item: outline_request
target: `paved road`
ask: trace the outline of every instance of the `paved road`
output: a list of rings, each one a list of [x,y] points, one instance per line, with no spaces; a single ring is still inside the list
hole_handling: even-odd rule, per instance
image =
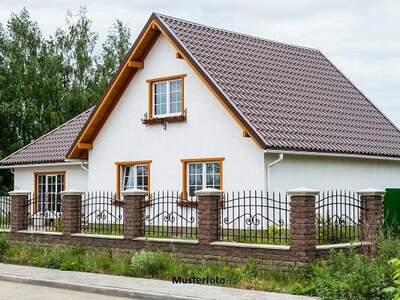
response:
[[[68,290],[27,284],[9,282],[5,281],[0,281],[0,300],[55,300],[53,299],[62,300],[74,300],[78,299],[91,300],[126,300],[129,298],[123,298],[111,296],[107,296],[101,295]]]

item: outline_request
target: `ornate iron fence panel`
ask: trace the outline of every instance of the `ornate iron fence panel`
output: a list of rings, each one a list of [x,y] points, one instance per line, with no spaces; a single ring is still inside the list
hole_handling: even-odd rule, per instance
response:
[[[11,206],[11,197],[7,195],[1,196],[0,194],[0,228],[3,229],[9,229],[10,227]]]
[[[169,238],[192,239],[197,239],[197,199],[186,200],[182,198],[180,192],[166,191],[161,192],[154,192],[145,200],[144,217],[144,226],[142,229],[142,235],[146,237]]]
[[[324,191],[326,192],[321,192],[316,200],[316,232],[318,244],[331,244],[358,241],[361,239],[362,227],[362,216],[366,209],[357,193],[349,191]]]
[[[116,198],[116,194],[112,192],[102,191],[98,191],[94,192],[85,193],[82,199],[81,210],[80,232],[88,234],[111,235],[124,235],[124,223],[122,203],[124,202]]]
[[[290,236],[290,230],[289,219],[290,211],[288,198],[286,194],[276,193],[266,193],[254,191],[245,191],[234,193],[226,193],[220,203],[220,212],[221,220],[218,229],[219,240],[247,243],[273,244],[284,245],[289,244]]]
[[[25,212],[24,225],[28,230],[37,231],[56,232],[60,232],[63,230],[62,205],[61,197],[59,194],[51,193],[47,193],[36,196],[30,196],[25,206]]]

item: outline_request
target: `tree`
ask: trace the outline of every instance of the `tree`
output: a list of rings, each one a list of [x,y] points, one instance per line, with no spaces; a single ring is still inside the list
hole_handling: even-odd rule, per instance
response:
[[[106,89],[106,88],[110,80],[113,76],[129,51],[131,34],[130,29],[119,20],[117,20],[109,31],[107,38],[102,47],[103,51],[101,57],[101,59],[98,63],[96,78],[98,82],[99,95]]]
[[[58,28],[54,35],[44,39],[37,23],[31,20],[28,10],[24,8],[19,14],[12,13],[5,27],[0,22],[0,159],[1,159],[92,106],[96,103],[128,51],[130,38],[130,31],[128,27],[118,20],[111,26],[106,40],[102,45],[102,52],[96,56],[95,51],[99,35],[91,30],[92,22],[86,17],[86,10],[83,6],[75,16],[69,10],[67,16],[66,29]],[[0,191],[6,185],[10,188],[10,174],[0,170]]]

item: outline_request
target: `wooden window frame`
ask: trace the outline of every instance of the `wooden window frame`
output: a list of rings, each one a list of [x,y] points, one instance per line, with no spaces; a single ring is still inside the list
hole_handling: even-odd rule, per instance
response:
[[[156,119],[171,119],[171,122],[175,120],[180,121],[179,117],[184,115],[185,107],[185,82],[184,78],[188,75],[184,74],[179,74],[177,75],[168,76],[162,77],[154,78],[146,80],[148,84],[148,115],[147,119],[149,120]],[[169,113],[164,115],[159,116],[155,116],[153,110],[154,103],[153,100],[153,87],[154,83],[156,83],[166,81],[178,80],[179,79],[183,80],[182,81],[182,89],[181,102],[182,107],[181,112],[170,114]]]
[[[187,173],[187,167],[188,163],[202,163],[213,162],[217,162],[219,163],[220,171],[220,187],[222,191],[223,189],[223,161],[226,159],[223,157],[212,157],[208,158],[197,158],[181,159],[182,167],[182,190],[181,194],[184,202],[188,200],[188,194]]]
[[[46,171],[37,172],[33,172],[34,181],[33,198],[33,204],[34,212],[37,212],[37,198],[36,198],[38,195],[38,176],[43,175],[62,175],[64,178],[64,187],[63,191],[66,191],[67,189],[67,178],[66,173],[68,173],[64,170],[62,171],[50,171],[46,172]]]
[[[116,168],[116,199],[121,202],[121,167],[124,166],[147,165],[148,188],[148,192],[150,193],[151,173],[151,166],[152,160],[136,160],[134,161],[123,161],[115,162]]]

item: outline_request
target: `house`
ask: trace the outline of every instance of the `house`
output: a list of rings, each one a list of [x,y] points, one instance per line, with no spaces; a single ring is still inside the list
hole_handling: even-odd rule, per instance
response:
[[[322,190],[331,189],[346,189],[357,190],[372,186],[380,189],[398,186],[400,181],[400,132],[365,95],[318,50],[291,45],[206,26],[158,14],[152,14],[97,105],[2,160],[0,167],[14,169],[15,188],[32,191],[36,195],[57,194],[64,189],[87,191],[104,190],[114,191],[119,198],[122,189],[137,188],[151,191],[166,190],[181,191],[184,199],[194,195],[194,191],[208,186],[226,191],[251,190],[285,191],[302,185]]]

